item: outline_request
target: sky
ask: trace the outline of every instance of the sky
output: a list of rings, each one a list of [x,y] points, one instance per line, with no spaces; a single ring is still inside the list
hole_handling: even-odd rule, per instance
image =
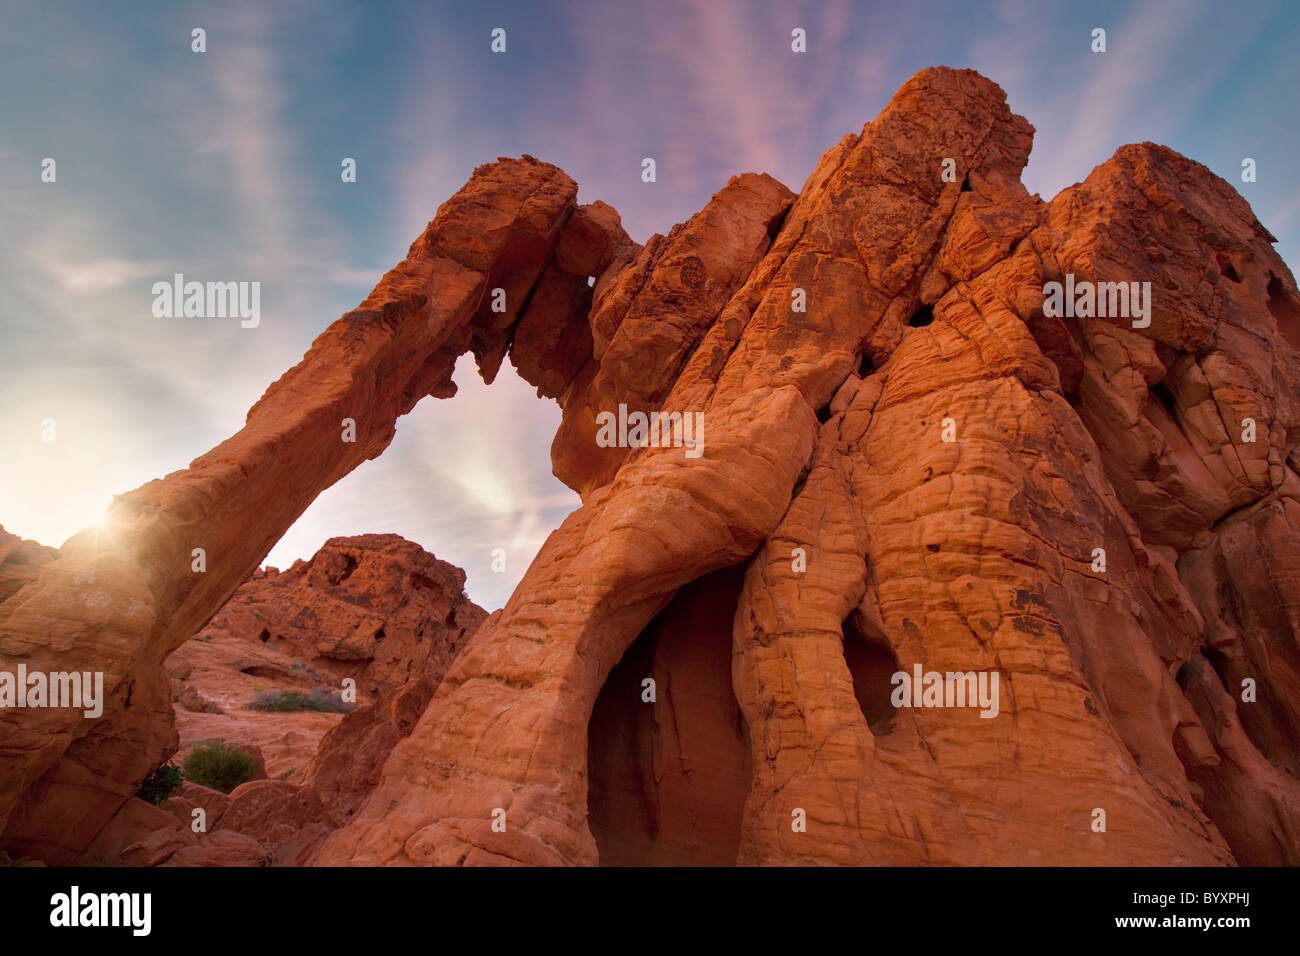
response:
[[[560,166],[580,184],[579,202],[604,200],[619,210],[629,235],[641,242],[691,216],[736,172],[767,172],[797,191],[825,149],[874,118],[909,75],[931,65],[975,68],[997,82],[1037,131],[1024,182],[1047,201],[1129,142],[1157,141],[1203,163],[1241,190],[1291,266],[1300,261],[1300,56],[1300,3],[1163,3],[952,2],[558,2],[82,2],[0,0],[0,526],[52,546],[100,520],[113,496],[179,469],[238,430],[249,407],[329,323],[356,306],[478,164],[527,153]],[[469,596],[488,609],[501,607],[547,536],[580,501],[550,473],[549,448],[560,410],[515,376],[508,363],[488,388],[466,356],[457,368],[455,399],[427,399],[401,420],[390,448],[320,495],[265,561],[284,568],[335,535],[396,532],[467,571]],[[152,285],[179,272],[192,279],[261,282],[261,321],[156,318]],[[657,182],[641,182],[641,159],[656,158]],[[1256,160],[1257,182],[1241,183],[1242,158]],[[356,159],[357,182],[342,183],[340,162]],[[793,28],[806,30],[807,53],[791,51]],[[506,52],[491,52],[491,31],[506,29]],[[1096,27],[1106,29],[1106,53],[1090,51]],[[193,28],[206,30],[206,53],[191,50]],[[506,549],[505,571],[491,570],[494,548]],[[55,182],[42,182],[43,159],[55,159]]]

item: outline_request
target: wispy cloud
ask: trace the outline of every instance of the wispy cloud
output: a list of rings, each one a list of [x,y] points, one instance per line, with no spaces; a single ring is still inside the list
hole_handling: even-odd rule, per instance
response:
[[[132,280],[157,277],[166,266],[157,261],[136,261],[120,259],[103,259],[79,264],[64,263],[61,268],[50,268],[48,262],[46,268],[52,278],[73,292],[100,292],[117,288]]]
[[[0,438],[7,467],[0,481],[0,522],[30,537],[55,544],[98,519],[111,497],[182,466],[241,427],[247,409],[283,370],[296,362],[321,327],[353,303],[383,271],[355,268],[340,256],[342,227],[319,212],[301,171],[312,166],[288,110],[275,27],[260,4],[245,3],[203,12],[196,20],[209,28],[209,54],[190,54],[187,41],[143,99],[129,104],[114,121],[119,160],[104,155],[95,86],[73,87],[86,123],[69,114],[60,132],[29,137],[59,156],[59,181],[39,183],[34,158],[11,147],[0,158],[8,229],[0,236],[0,277],[6,290],[0,360]],[[263,324],[254,332],[219,319],[157,319],[151,312],[153,281],[169,281],[175,271],[194,279],[263,281]],[[56,420],[57,442],[41,442],[41,421]],[[170,190],[170,201],[152,193],[150,179]]]
[[[1027,117],[1037,128],[1034,148],[1024,176],[1027,185],[1046,199],[1083,178],[1123,144],[1147,140],[1163,141],[1203,109],[1203,99],[1230,72],[1235,57],[1255,36],[1255,28],[1249,25],[1216,34],[1209,47],[1215,54],[1188,70],[1212,7],[1206,0],[1143,3],[1121,18],[1097,13],[1051,43],[1043,44],[1043,9],[1003,0],[998,36],[980,35],[970,44],[978,62],[1006,88],[1013,110]],[[1090,52],[1091,29],[1081,24],[1092,23],[1106,30],[1107,52]],[[1005,49],[1027,50],[1027,56],[1007,59]],[[1059,82],[1043,83],[1043,76],[1056,72]]]

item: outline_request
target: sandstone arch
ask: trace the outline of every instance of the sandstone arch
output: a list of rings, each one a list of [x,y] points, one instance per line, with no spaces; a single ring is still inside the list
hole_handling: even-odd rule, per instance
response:
[[[181,471],[115,499],[102,532],[90,529],[74,537],[34,583],[0,608],[0,651],[6,660],[27,661],[29,668],[104,670],[109,701],[104,719],[92,725],[62,711],[0,712],[0,826],[13,850],[55,860],[73,859],[165,754],[171,704],[160,661],[207,620],[260,563],[277,540],[318,494],[362,462],[380,454],[393,438],[396,419],[427,395],[449,395],[455,358],[472,348],[488,378],[498,369],[511,326],[518,321],[575,210],[576,184],[556,168],[527,157],[481,167],[361,305],[325,330],[299,364],[275,382],[249,413],[243,430]],[[577,251],[603,255],[611,234],[581,237]],[[493,288],[505,288],[507,312],[492,313],[486,295]],[[202,547],[207,571],[192,573],[191,549]],[[356,420],[356,442],[341,441],[343,418]]]
[[[1300,793],[1293,757],[1300,721],[1300,615],[1287,591],[1300,575],[1300,359],[1282,327],[1299,306],[1294,280],[1246,203],[1208,170],[1152,143],[1127,147],[1047,204],[1019,183],[1034,132],[993,83],[968,71],[929,69],[910,79],[876,120],[827,151],[797,198],[768,176],[736,176],[692,219],[638,249],[605,205],[576,208],[573,181],[531,158],[481,167],[359,309],[338,320],[250,412],[247,428],[188,469],[117,499],[111,540],[84,532],[0,609],[0,649],[8,658],[102,664],[115,688],[111,711],[94,727],[0,713],[5,843],[53,859],[70,859],[162,756],[159,661],[222,603],[318,492],[389,443],[395,419],[426,394],[446,395],[455,356],[472,349],[489,380],[509,347],[522,375],[564,406],[552,466],[584,502],[548,540],[509,602],[468,641],[412,734],[395,748],[366,807],[320,849],[318,863],[598,863],[587,818],[586,729],[603,684],[627,648],[682,587],[722,568],[744,567],[733,627],[732,681],[749,740],[751,776],[737,855],[740,863],[1293,863],[1300,859]],[[852,617],[903,666],[997,670],[1005,690],[999,720],[953,711],[900,712],[889,734],[871,733],[842,644]],[[1086,281],[1149,280],[1157,291],[1150,326],[1045,315],[1042,285],[1070,273]],[[595,413],[620,404],[706,415],[705,453],[596,447]],[[1226,674],[1259,674],[1268,706],[1244,713],[1204,664],[1212,646]],[[339,446],[336,421],[350,413],[358,422],[358,446]],[[1230,426],[1245,415],[1259,423],[1260,442],[1241,444]],[[208,574],[189,575],[189,549],[207,541]],[[1087,827],[1094,806],[1108,807],[1108,837]],[[508,312],[491,313],[484,292],[506,287]],[[82,807],[84,824],[59,827],[57,808]],[[1097,546],[1110,556],[1104,579],[1088,567]],[[955,158],[961,182],[942,182],[941,159]],[[1268,839],[1247,832],[1242,820],[1267,820]],[[791,831],[793,808],[807,811],[808,832]],[[807,312],[791,312],[794,288],[807,290]],[[956,422],[956,442],[939,439],[945,418]]]

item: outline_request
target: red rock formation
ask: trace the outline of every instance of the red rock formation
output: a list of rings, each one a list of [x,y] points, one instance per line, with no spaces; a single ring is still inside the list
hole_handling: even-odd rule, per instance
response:
[[[162,808],[174,814],[182,825],[189,827],[193,821],[195,808],[204,810],[205,822],[209,829],[219,823],[221,817],[230,806],[230,798],[227,794],[184,780],[174,795],[160,804]]]
[[[206,702],[221,701],[217,712],[177,713],[182,748],[173,759],[180,764],[192,743],[215,737],[256,754],[257,769],[250,780],[226,796],[188,782],[163,805],[188,829],[195,807],[206,810],[206,830],[168,860],[167,865],[289,865],[302,862],[334,828],[344,825],[373,788],[392,747],[412,729],[459,648],[487,615],[464,595],[465,573],[395,534],[332,538],[307,562],[300,561],[283,573],[257,571],[200,631],[167,661],[183,709],[187,693]],[[270,694],[338,688],[343,678],[355,679],[358,705],[351,713],[261,712],[248,708],[259,686]]]
[[[40,545],[36,542],[20,538],[7,532],[0,525],[0,604],[7,600],[24,586],[35,579],[41,567],[53,560],[58,554],[57,549]]]
[[[187,686],[201,688],[225,707],[247,703],[247,688],[236,690],[233,699],[219,684],[220,675],[238,672],[305,688],[326,684],[337,690],[343,678],[355,680],[358,704],[367,702],[425,672],[444,673],[466,632],[475,629],[486,614],[464,597],[465,573],[397,535],[374,534],[330,539],[309,561],[300,561],[284,572],[253,575],[195,636],[167,660],[174,676],[185,670]],[[217,672],[207,681],[205,672]]]
[[[664,703],[642,704],[622,667],[689,686],[706,681],[707,663],[637,657],[638,637],[654,615],[717,567],[744,566],[733,622],[733,684],[750,761],[736,847],[697,841],[694,862],[791,863],[1149,863],[1296,862],[1300,792],[1283,756],[1299,698],[1289,676],[1298,641],[1280,589],[1297,561],[1296,525],[1282,518],[1294,497],[1298,359],[1278,321],[1295,314],[1295,284],[1241,198],[1205,169],[1155,146],[1126,147],[1081,185],[1044,204],[1018,184],[1033,133],[992,84],[972,74],[934,69],[909,80],[877,121],[828,152],[764,250],[718,288],[690,291],[656,239],[597,296],[591,313],[596,369],[574,380],[554,455],[557,473],[583,492],[584,504],[547,543],[506,608],[474,636],[356,822],[326,843],[321,862],[679,862],[678,797],[663,788],[690,743],[654,744]],[[705,412],[705,454],[693,462],[676,449],[592,450],[594,412],[621,397],[663,409]],[[1084,281],[1152,281],[1152,323],[1046,317],[1043,285],[1069,272]],[[893,709],[888,676],[920,664],[927,670],[998,673],[1002,694],[997,718],[970,708]],[[1176,677],[1220,642],[1241,644],[1240,670],[1269,685],[1262,707],[1240,702],[1233,670],[1217,705],[1251,714],[1258,735],[1205,730],[1215,703],[1184,694]],[[1276,515],[1271,546],[1250,545],[1260,585],[1197,582],[1198,555],[1260,509]],[[1251,837],[1229,803],[1247,790],[1269,835]],[[607,320],[617,315],[699,316],[680,325]],[[1251,447],[1238,442],[1240,418],[1254,416],[1261,438]],[[700,771],[719,776],[729,762],[724,745]],[[606,366],[618,343],[635,361]],[[693,706],[670,690],[668,714]],[[1094,548],[1106,549],[1107,571],[1094,572]],[[728,819],[725,805],[703,805],[715,821]],[[1172,403],[1150,398],[1169,378]],[[808,311],[791,309],[803,289]]]
[[[183,470],[114,500],[104,530],[90,529],[71,538],[34,581],[0,606],[0,659],[45,672],[78,668],[103,673],[107,700],[103,717],[93,722],[70,710],[0,711],[0,842],[22,854],[60,862],[74,859],[176,743],[170,733],[171,691],[161,663],[219,609],[314,498],[361,462],[378,455],[393,438],[395,420],[427,394],[452,395],[451,373],[457,356],[473,348],[487,378],[493,376],[507,345],[509,328],[546,265],[575,204],[576,185],[558,169],[527,157],[480,168],[361,306],[327,328],[301,362],[273,384],[249,413],[245,429]],[[505,313],[492,312],[494,289],[505,289]]]
[[[338,321],[250,413],[248,428],[190,468],[118,500],[114,547],[82,533],[0,610],[0,653],[40,663],[102,661],[116,694],[100,723],[0,715],[5,848],[58,860],[80,852],[139,780],[127,744],[154,756],[165,749],[156,665],[220,605],[312,496],[391,440],[393,420],[425,394],[448,395],[453,358],[470,348],[489,382],[507,350],[523,376],[564,407],[552,467],[584,500],[545,544],[506,607],[477,629],[434,688],[390,685],[370,714],[340,723],[390,756],[364,763],[358,787],[326,753],[312,767],[320,792],[270,780],[245,784],[221,819],[288,863],[501,864],[688,863],[1271,864],[1300,862],[1300,453],[1300,294],[1245,201],[1205,168],[1152,143],[1127,147],[1047,204],[1019,184],[1034,132],[994,84],[969,71],[929,69],[910,79],[876,120],[827,151],[797,198],[767,176],[736,176],[691,220],[637,248],[607,206],[574,207],[572,181],[528,158],[479,169],[361,308]],[[617,409],[703,417],[699,447],[604,447],[596,416]],[[893,676],[917,669],[998,679],[994,708],[895,706]],[[1150,283],[1149,318],[1056,314],[1044,296],[1051,283]],[[368,619],[350,610],[302,629],[306,647],[372,647]],[[343,416],[357,421],[356,446],[333,440]],[[189,572],[190,547],[208,548],[208,571]],[[58,831],[54,822],[85,805],[85,825]],[[491,288],[506,289],[506,311],[492,311]]]
[[[396,743],[410,733],[458,651],[488,615],[464,595],[465,573],[394,534],[332,539],[310,560],[279,575],[249,582],[203,631],[207,634],[224,630],[247,644],[262,644],[262,631],[269,630],[281,653],[315,650],[314,665],[357,679],[358,706],[313,741],[312,757],[284,780],[252,781],[235,789],[214,833],[237,831],[256,840],[274,865],[302,864],[331,831],[347,823],[378,782],[384,764]],[[177,865],[218,865],[196,851],[175,861]],[[290,716],[319,717],[324,715],[266,714],[266,723],[275,724]],[[359,652],[352,642],[338,638],[356,634],[369,635]],[[290,678],[305,671],[289,669]]]
[[[171,855],[161,866],[215,867],[220,866],[268,866],[271,860],[265,848],[252,838],[233,831],[221,830],[211,834],[200,843],[181,848]]]

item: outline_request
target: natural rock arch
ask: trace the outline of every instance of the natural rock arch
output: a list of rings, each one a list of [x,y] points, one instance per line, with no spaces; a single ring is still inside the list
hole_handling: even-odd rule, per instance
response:
[[[929,69],[907,81],[878,119],[826,152],[798,198],[768,176],[736,176],[691,220],[637,248],[604,204],[576,208],[573,181],[529,157],[480,168],[361,306],[332,325],[250,412],[246,428],[190,467],[115,500],[109,537],[84,532],[0,609],[0,652],[47,669],[104,669],[113,694],[104,719],[86,729],[53,713],[0,715],[0,815],[7,845],[51,860],[72,859],[166,752],[169,701],[159,662],[223,603],[318,492],[390,442],[395,419],[426,394],[447,395],[454,358],[470,349],[490,381],[508,348],[523,376],[564,407],[551,461],[584,502],[547,541],[507,605],[468,640],[412,734],[395,748],[367,805],[317,855],[319,863],[597,863],[587,816],[586,729],[603,684],[628,647],[683,586],[721,568],[744,566],[733,631],[732,681],[751,750],[739,863],[1170,863],[1289,862],[1300,860],[1300,788],[1284,755],[1300,734],[1300,618],[1281,593],[1300,571],[1300,358],[1279,329],[1300,303],[1294,281],[1244,200],[1205,168],[1152,143],[1126,148],[1047,204],[1019,184],[1034,132],[992,83],[969,71]],[[907,669],[997,670],[1005,690],[998,719],[948,710],[904,710],[880,737],[867,726],[843,646],[850,618]],[[1146,328],[1113,318],[1047,316],[1043,285],[1069,274],[1083,281],[1149,280],[1157,291]],[[619,406],[705,415],[705,451],[597,446],[595,414]],[[1212,645],[1235,674],[1258,674],[1269,705],[1242,718],[1233,697],[1197,663]],[[1112,807],[1109,837],[1088,827],[1095,806]],[[1260,440],[1240,443],[1234,421],[1255,420]],[[337,440],[343,417],[357,421],[356,445]],[[206,548],[207,572],[189,572],[192,548]],[[1269,841],[1246,833],[1244,821],[1268,821]],[[946,157],[962,172],[959,184],[939,177]],[[1089,569],[1098,546],[1109,556],[1104,576]],[[491,311],[495,288],[505,289],[506,312]],[[806,291],[807,311],[790,309],[795,289]]]
[[[362,304],[326,329],[297,366],[282,376],[250,410],[244,429],[182,470],[114,499],[103,530],[89,529],[71,539],[35,582],[0,607],[0,649],[7,660],[25,661],[30,669],[104,671],[107,700],[104,717],[90,726],[77,712],[0,710],[0,825],[13,851],[56,861],[73,859],[174,745],[169,740],[171,696],[161,661],[216,612],[319,493],[364,461],[378,456],[394,437],[396,420],[426,395],[453,395],[451,373],[457,356],[472,349],[489,381],[499,366],[512,327],[522,319],[541,332],[564,303],[531,294],[563,283],[553,254],[575,211],[576,184],[556,168],[527,157],[481,167]],[[574,227],[568,245],[594,267],[612,253],[613,234]],[[549,368],[543,345],[527,353],[523,368]],[[491,311],[493,289],[504,289],[505,312]],[[355,441],[344,441],[346,418],[355,423]],[[195,549],[202,549],[204,571],[195,571]],[[573,275],[570,286],[586,288],[586,275]]]

